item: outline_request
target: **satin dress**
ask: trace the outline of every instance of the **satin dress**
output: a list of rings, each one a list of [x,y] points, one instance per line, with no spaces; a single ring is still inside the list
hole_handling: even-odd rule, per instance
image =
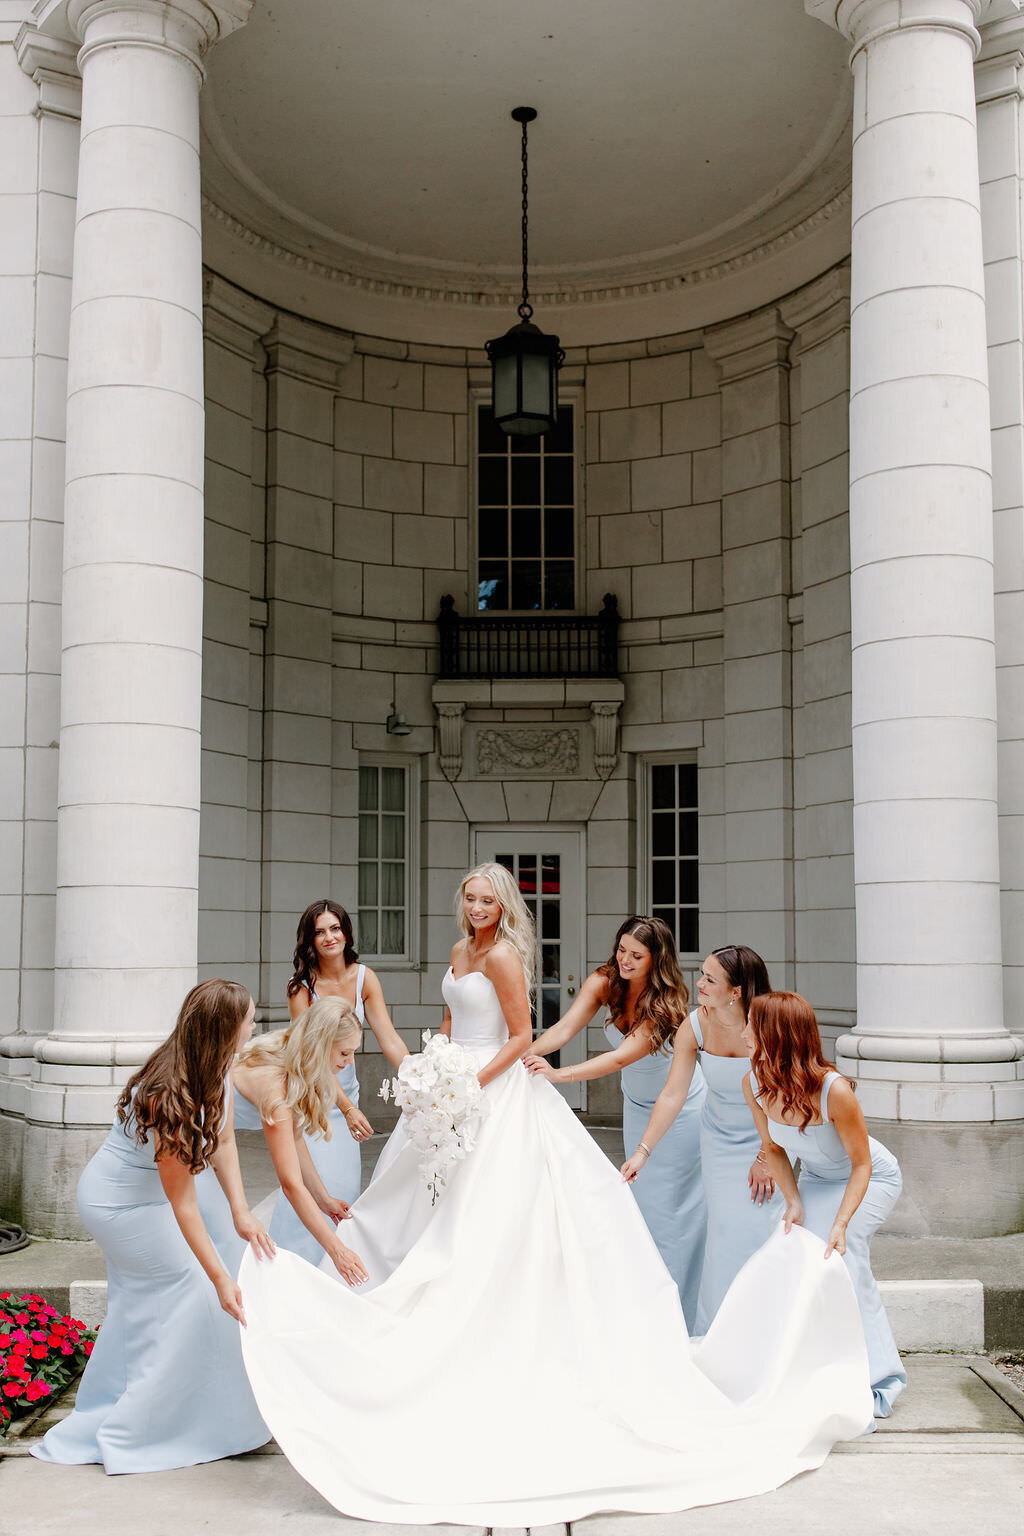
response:
[[[599,1510],[667,1511],[764,1492],[822,1461],[835,1440],[862,1433],[873,1421],[866,1352],[853,1286],[843,1266],[824,1263],[821,1240],[802,1230],[777,1234],[736,1282],[708,1336],[694,1347],[687,1336],[678,1294],[629,1189],[553,1085],[514,1064],[484,1089],[488,1110],[471,1153],[455,1167],[434,1205],[403,1122],[395,1129],[344,1233],[369,1270],[368,1283],[350,1290],[327,1262],[315,1269],[284,1249],[266,1264],[243,1260],[240,1276],[248,1320],[242,1347],[257,1400],[282,1450],[299,1473],[344,1513],[383,1523],[534,1527],[569,1521]],[[442,987],[452,1015],[452,1033],[482,1068],[508,1037],[493,984],[479,971],[457,977],[449,970]],[[524,1425],[547,1426],[524,1442]]]
[[[151,1140],[136,1146],[132,1133],[115,1120],[108,1137],[81,1174],[77,1194],[80,1217],[105,1254],[108,1279],[107,1313],[81,1381],[74,1411],[49,1431],[32,1453],[42,1460],[66,1464],[102,1463],[107,1473],[153,1472],[189,1466],[245,1452],[265,1444],[271,1436],[260,1415],[243,1366],[238,1323],[221,1309],[216,1291],[188,1246],[161,1185]],[[235,1235],[227,1201],[211,1168],[196,1176],[196,1190],[204,1222],[226,1268],[234,1275],[247,1246]]]
[[[706,1231],[706,1205],[700,1167],[700,1123],[706,1088],[699,1064],[695,1069],[684,1107],[652,1152],[631,1189],[662,1258],[677,1285],[688,1330],[694,1331],[703,1262]],[[672,1060],[671,1047],[627,1065],[620,1073],[623,1102],[623,1140],[627,1156],[634,1152],[645,1130],[655,1102],[665,1085]],[[611,1049],[617,1049],[626,1036],[610,1021],[604,1029]]]
[[[872,1166],[871,1177],[865,1196],[847,1227],[845,1263],[854,1285],[865,1333],[876,1418],[890,1416],[895,1399],[906,1385],[907,1379],[870,1265],[870,1241],[896,1204],[902,1189],[902,1178],[896,1158],[881,1142],[869,1137]],[[792,1163],[799,1157],[801,1168],[798,1186],[804,1209],[805,1228],[827,1241],[852,1168],[840,1136],[828,1116],[828,1093],[841,1074],[831,1071],[823,1084],[820,1101],[821,1125],[809,1125],[804,1131],[769,1118],[772,1140],[785,1150]]]
[[[698,1009],[689,1014],[707,1087],[700,1126],[701,1168],[707,1207],[707,1236],[695,1332],[705,1334],[738,1271],[771,1235],[783,1212],[784,1202],[778,1189],[772,1199],[759,1206],[750,1200],[749,1169],[761,1149],[761,1141],[741,1086],[751,1066],[747,1057],[719,1057],[704,1050]]]
[[[360,1146],[352,1137],[348,1124],[336,1102],[328,1117],[332,1135],[329,1140],[319,1135],[305,1135],[305,1141],[318,1172],[329,1194],[351,1204],[358,1198],[361,1185],[361,1163]],[[304,1225],[283,1193],[279,1192],[267,1228],[275,1243],[299,1254],[314,1265],[323,1257],[323,1248]],[[258,1109],[236,1089],[234,1093],[235,1126],[242,1130],[262,1130]],[[337,1074],[338,1082],[353,1104],[359,1105],[359,1085],[354,1061]],[[363,991],[366,966],[360,965],[357,970],[355,1009],[361,1027],[365,1021]],[[311,1002],[318,998],[314,988],[310,993]]]

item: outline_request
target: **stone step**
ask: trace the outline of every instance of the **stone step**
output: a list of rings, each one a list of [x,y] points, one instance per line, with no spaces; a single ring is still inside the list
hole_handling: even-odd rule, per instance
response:
[[[932,1353],[942,1351],[977,1354],[985,1349],[985,1289],[980,1280],[901,1280],[881,1282],[879,1288],[899,1349],[912,1353]],[[105,1315],[107,1290],[106,1281],[71,1281],[69,1288],[69,1309],[72,1315],[92,1326],[97,1326]]]

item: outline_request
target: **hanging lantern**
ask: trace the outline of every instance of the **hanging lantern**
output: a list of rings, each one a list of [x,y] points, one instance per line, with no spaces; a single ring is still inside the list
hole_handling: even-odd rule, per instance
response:
[[[557,420],[557,373],[565,357],[557,337],[544,334],[532,321],[533,309],[529,302],[528,275],[528,191],[527,124],[537,117],[536,109],[518,106],[510,115],[522,125],[522,298],[517,310],[520,322],[503,335],[486,343],[486,351],[492,367],[492,396],[494,421],[509,436],[536,436],[550,430]]]

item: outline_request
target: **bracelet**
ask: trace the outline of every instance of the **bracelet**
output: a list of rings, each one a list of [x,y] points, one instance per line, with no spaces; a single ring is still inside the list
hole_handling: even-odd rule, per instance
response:
[[[568,1075],[566,1080],[570,1082],[574,1081],[574,1069],[570,1067],[567,1070]]]
[[[643,1140],[641,1140],[638,1145],[638,1150],[642,1148],[648,1157],[652,1156],[651,1150]]]

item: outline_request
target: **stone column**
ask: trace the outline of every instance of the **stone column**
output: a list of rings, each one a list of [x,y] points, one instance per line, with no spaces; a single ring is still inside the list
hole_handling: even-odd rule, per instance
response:
[[[791,588],[789,347],[794,334],[774,308],[706,332],[705,347],[721,375],[722,474],[725,905],[727,928],[714,942],[748,944],[764,957],[775,987],[792,986],[794,952],[791,638],[788,605]]]
[[[860,1080],[861,1103],[903,1160],[907,1191],[897,1220],[908,1230],[982,1235],[1013,1230],[1021,1213],[1020,1172],[1009,1118],[1021,1111],[997,1099],[996,1084],[1016,1074],[1024,1046],[1003,1023],[996,795],[996,732],[989,409],[973,64],[983,0],[807,0],[807,10],[836,25],[853,44],[854,102],[851,330],[851,498],[852,718],[859,1025],[838,1043],[840,1065]]]
[[[983,47],[975,68],[992,431],[996,673],[999,710],[1000,846],[1004,1010],[1009,1027],[1019,1031],[1024,1014],[1024,656],[1024,360],[1021,308],[1024,272],[1024,18],[1017,16],[992,21],[982,28]],[[1017,1097],[1024,1116],[1024,1080],[995,1090],[1000,1100]]]
[[[36,1045],[37,1071],[27,1101],[25,1201],[36,1232],[76,1233],[74,1175],[108,1121],[117,1085],[168,1030],[196,969],[199,806],[204,433],[198,100],[204,51],[246,19],[250,0],[137,0],[69,0],[67,21],[81,43],[82,119],[69,344],[57,876],[54,1030]]]

